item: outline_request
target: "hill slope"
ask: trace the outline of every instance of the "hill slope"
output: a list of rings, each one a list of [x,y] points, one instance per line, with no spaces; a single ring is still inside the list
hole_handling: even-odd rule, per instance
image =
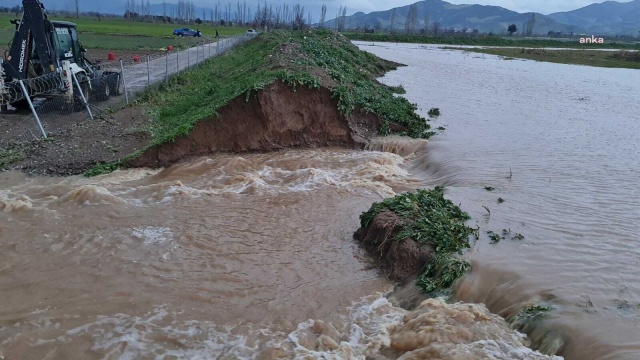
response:
[[[585,28],[588,31],[595,34],[621,34],[638,35],[640,31],[640,0],[635,0],[630,2],[622,3],[614,1],[607,1],[603,3],[593,4],[573,11],[553,13],[549,17],[566,24],[575,25]]]
[[[505,32],[509,24],[515,24],[520,29],[524,29],[526,23],[534,13],[519,13],[497,6],[469,5],[456,5],[440,0],[426,0],[418,2],[418,29],[424,28],[425,13],[429,13],[429,22],[430,26],[435,22],[440,22],[441,28],[472,29],[477,29],[481,32],[490,32],[501,33]],[[388,29],[391,24],[392,10],[373,12],[369,14],[357,13],[346,18],[346,27],[351,28],[371,28]],[[576,26],[562,24],[547,16],[535,13],[536,23],[533,32],[537,34],[545,34],[551,31],[569,32],[581,30]],[[410,6],[396,7],[395,29],[403,29]],[[335,26],[337,20],[333,19],[327,23],[327,26]]]

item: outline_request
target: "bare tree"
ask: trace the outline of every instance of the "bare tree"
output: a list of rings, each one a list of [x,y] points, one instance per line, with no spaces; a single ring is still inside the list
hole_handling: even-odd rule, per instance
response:
[[[428,11],[426,11],[424,17],[424,32],[427,33],[428,33],[429,28],[429,24],[430,16]]]
[[[293,24],[294,30],[303,30],[305,25],[304,11],[304,7],[301,7],[300,4],[296,4],[293,9],[294,17]]]
[[[344,7],[340,6],[340,9],[338,13],[337,22],[337,31],[341,32],[345,29],[346,21],[346,10],[347,10],[346,6]]]
[[[536,21],[535,17],[535,13],[534,13],[529,21],[527,22],[526,33],[527,36],[531,36],[534,30],[535,25]]]
[[[433,23],[432,27],[432,31],[434,35],[438,35],[440,31],[440,22],[437,21]]]
[[[324,25],[326,16],[327,8],[326,4],[323,4],[321,10],[321,14],[320,18],[319,25],[320,28],[324,28]]]
[[[392,34],[395,30],[396,14],[396,8],[393,8],[391,13],[390,24],[390,31]]]
[[[405,23],[405,29],[407,34],[411,34],[415,33],[418,21],[418,11],[417,4],[412,4],[414,5],[410,5]]]

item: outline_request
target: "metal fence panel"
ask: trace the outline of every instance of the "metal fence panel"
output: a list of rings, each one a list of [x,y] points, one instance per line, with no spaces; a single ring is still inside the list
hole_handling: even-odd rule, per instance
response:
[[[112,110],[128,104],[139,94],[147,88],[167,81],[173,75],[193,67],[202,65],[207,59],[221,55],[237,45],[252,38],[243,35],[225,38],[211,39],[205,38],[195,46],[187,49],[167,51],[160,56],[143,56],[139,62],[125,65],[122,60],[100,62],[95,65],[101,76],[91,79],[81,74],[77,75],[77,83],[66,84],[62,76],[56,73],[36,78],[24,80],[24,85],[36,112],[31,114],[29,104],[19,82],[15,81],[3,85],[0,80],[0,104],[3,109],[0,113],[0,121],[20,121],[19,118],[33,116],[37,123],[42,125],[40,129],[44,137],[49,133],[62,131],[76,123],[95,117],[99,118]],[[63,90],[74,85],[73,96]]]

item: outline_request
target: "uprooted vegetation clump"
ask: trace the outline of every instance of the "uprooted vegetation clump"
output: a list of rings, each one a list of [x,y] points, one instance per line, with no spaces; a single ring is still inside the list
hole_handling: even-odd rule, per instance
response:
[[[373,204],[371,208],[360,216],[361,226],[354,236],[373,256],[380,260],[381,265],[391,279],[397,281],[405,281],[417,275],[417,285],[427,293],[432,293],[450,288],[456,280],[470,270],[470,263],[459,257],[465,249],[470,248],[469,238],[477,232],[465,224],[471,217],[449,200],[444,198],[444,190],[441,186],[430,190],[419,190],[398,195]]]
[[[215,119],[226,106],[235,99],[242,98],[248,103],[257,99],[256,95],[279,81],[287,85],[294,90],[301,87],[312,89],[324,88],[329,90],[341,114],[346,117],[356,113],[373,114],[380,120],[376,130],[381,135],[397,134],[420,138],[428,138],[433,135],[427,120],[416,113],[417,105],[393,94],[404,90],[398,87],[386,86],[375,80],[386,72],[397,68],[400,64],[384,60],[360,50],[341,34],[327,30],[314,30],[299,32],[277,30],[263,34],[219,57],[208,60],[203,65],[172,77],[158,89],[146,91],[137,103],[146,109],[152,121],[149,131],[153,137],[145,149],[129,155],[113,166],[104,166],[89,173],[93,175],[126,164],[152,147],[173,142],[179,138],[188,136],[199,122]]]

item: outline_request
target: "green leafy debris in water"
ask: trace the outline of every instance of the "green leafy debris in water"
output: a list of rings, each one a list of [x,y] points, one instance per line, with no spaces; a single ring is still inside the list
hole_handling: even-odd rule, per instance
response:
[[[497,201],[498,204],[500,204],[504,203],[505,200],[503,198],[499,197]]]
[[[440,116],[441,113],[439,108],[431,108],[428,112],[428,116],[431,117],[436,117]]]
[[[510,320],[511,323],[521,325],[539,321],[545,317],[553,308],[549,306],[538,304],[532,304],[527,306],[526,306],[514,316]]]
[[[487,191],[494,191],[495,189],[495,188],[490,186],[486,186],[483,188]]]
[[[430,293],[443,290],[449,287],[461,276],[470,270],[470,265],[466,260],[455,257],[461,255],[464,249],[470,248],[469,237],[473,234],[477,234],[476,230],[466,225],[466,221],[470,220],[470,216],[449,200],[444,198],[444,188],[438,187],[430,190],[423,189],[398,195],[373,204],[370,209],[360,215],[361,227],[365,228],[370,225],[376,215],[385,211],[391,211],[403,220],[405,224],[402,229],[395,235],[394,241],[401,241],[411,238],[419,244],[430,244],[435,252],[434,259],[428,263],[424,271],[418,278],[417,283],[425,292]]]

